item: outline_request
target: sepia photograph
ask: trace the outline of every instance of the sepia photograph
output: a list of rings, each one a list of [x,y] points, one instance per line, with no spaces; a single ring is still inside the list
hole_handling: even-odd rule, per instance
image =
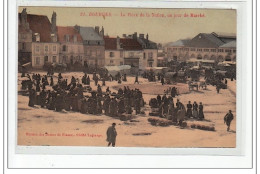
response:
[[[236,65],[237,11],[233,9],[163,8],[115,8],[28,6],[19,6],[17,10],[17,56],[17,146],[76,146],[109,147],[186,148],[236,148],[237,117],[236,112],[237,97],[236,92],[237,67]]]

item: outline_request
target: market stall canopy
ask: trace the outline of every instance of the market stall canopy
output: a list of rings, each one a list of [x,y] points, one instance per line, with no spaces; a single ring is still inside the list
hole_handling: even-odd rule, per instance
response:
[[[131,66],[129,65],[121,65],[119,66],[105,66],[105,70],[106,68],[108,72],[108,74],[114,75],[113,76],[117,74],[118,72],[123,73],[129,74],[130,72]]]

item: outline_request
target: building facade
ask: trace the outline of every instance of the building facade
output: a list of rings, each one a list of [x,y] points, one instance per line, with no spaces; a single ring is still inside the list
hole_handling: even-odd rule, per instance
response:
[[[139,34],[139,38],[138,36],[137,41],[141,44],[143,49],[143,53],[142,68],[149,67],[157,67],[158,65],[157,60],[158,62],[158,50],[157,45],[156,43],[149,40],[149,36],[147,33],[146,38],[144,38],[144,34]]]
[[[48,17],[43,15],[39,15],[27,14],[26,9],[23,9],[22,13],[19,14],[19,22],[18,45],[18,60],[22,59],[25,57],[31,61],[33,68],[42,68],[46,62],[54,63],[59,61],[59,44],[57,41],[56,17],[56,13],[54,11],[51,18],[52,22],[49,21]]]
[[[103,67],[105,64],[105,45],[103,37],[104,35],[104,28],[102,27],[101,31],[97,25],[95,28],[91,27],[85,27],[77,26],[76,24],[75,28],[77,32],[81,35],[83,41],[84,53],[84,60],[88,65],[98,67]]]
[[[66,27],[58,26],[57,28],[58,40],[60,44],[59,53],[59,58],[60,56],[59,63],[65,64],[69,64],[72,65],[76,63],[83,65],[86,60],[84,54],[84,50],[83,41],[81,36],[76,30],[74,27]]]
[[[234,35],[228,35],[218,34],[213,32],[209,34],[205,33],[201,33],[196,36],[192,39],[181,40],[175,41],[177,42],[170,43],[165,46],[166,56],[168,60],[169,61],[173,60],[184,61],[191,59],[197,59],[214,60],[218,62],[227,61],[235,61],[236,59],[236,36]]]
[[[22,12],[23,13],[19,13],[18,18],[18,60],[20,64],[24,64],[30,62],[31,62],[32,55],[32,31],[29,26],[29,24],[27,21],[27,13],[25,7]]]

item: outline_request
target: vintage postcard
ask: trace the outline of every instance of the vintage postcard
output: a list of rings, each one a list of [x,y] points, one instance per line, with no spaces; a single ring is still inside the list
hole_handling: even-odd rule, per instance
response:
[[[18,64],[17,85],[17,146],[76,146],[109,147],[186,148],[236,148],[237,117],[236,94],[237,11],[233,9],[205,9],[191,8],[187,9],[131,8],[57,7],[46,6],[19,6],[17,15],[18,41],[17,60]]]

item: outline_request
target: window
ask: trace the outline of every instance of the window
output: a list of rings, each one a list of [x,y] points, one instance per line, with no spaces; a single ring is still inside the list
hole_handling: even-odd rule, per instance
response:
[[[110,52],[110,57],[114,57],[114,52]]]
[[[233,53],[236,53],[236,50],[233,50]]]
[[[36,42],[40,42],[40,34],[38,33],[33,34],[35,35]]]
[[[209,49],[204,49],[205,52],[209,52]]]
[[[134,55],[134,53],[133,52],[129,52],[129,57],[133,57]]]
[[[216,52],[216,49],[211,49],[211,52]]]
[[[202,52],[202,49],[197,49],[197,51]]]
[[[147,58],[146,57],[146,53],[144,51],[143,55],[143,59]]]
[[[149,59],[152,59],[153,58],[153,54],[154,53],[150,52],[148,54]]]
[[[48,45],[45,45],[45,52],[48,52]]]
[[[74,39],[74,43],[78,42],[77,41],[77,36],[75,34],[73,38]]]
[[[226,49],[225,52],[229,52],[228,53],[232,51],[230,49]]]
[[[66,35],[66,42],[69,42],[70,40],[70,36],[68,35]]]
[[[97,44],[100,45],[100,41],[98,41]]]
[[[65,44],[64,46],[63,44],[62,51],[66,51],[67,49]]]
[[[40,65],[40,57],[36,57],[36,62],[35,60],[36,64],[36,65]]]
[[[56,52],[56,45],[53,46],[53,51]]]
[[[123,65],[123,62],[120,62],[120,65]]]
[[[48,56],[45,56],[44,58],[44,62],[48,62]]]
[[[26,49],[26,44],[24,43],[22,43],[22,48],[23,50]]]
[[[111,65],[113,62],[114,64],[113,60],[110,60]]]
[[[218,49],[218,52],[223,52],[223,49]]]
[[[191,48],[191,51],[196,51],[196,49],[195,48]]]
[[[41,51],[39,49],[39,45],[36,45],[35,50],[37,52]]]
[[[56,56],[53,56],[53,63],[56,63],[57,59],[56,61]]]

